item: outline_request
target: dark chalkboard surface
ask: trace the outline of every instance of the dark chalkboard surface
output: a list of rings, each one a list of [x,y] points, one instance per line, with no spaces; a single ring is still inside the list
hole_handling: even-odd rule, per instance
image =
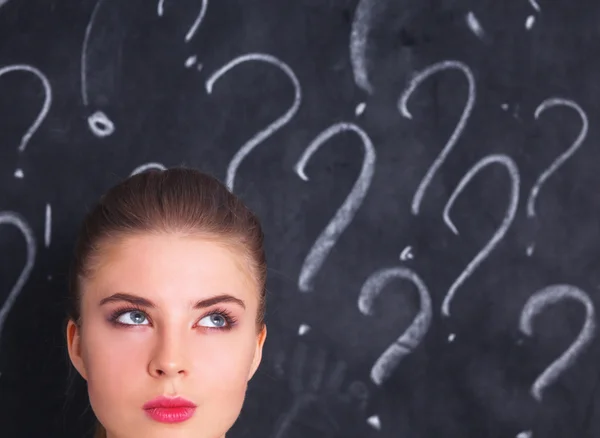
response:
[[[505,437],[596,437],[600,432],[598,377],[600,372],[596,306],[600,297],[600,135],[597,122],[600,115],[600,3],[576,1],[256,0],[92,0],[78,1],[0,0],[0,254],[0,436],[5,437],[89,437],[92,417],[83,383],[66,397],[67,359],[62,329],[67,268],[77,227],[90,203],[115,182],[146,167],[192,166],[219,176],[260,215],[265,226],[269,263],[269,332],[263,365],[251,384],[241,417],[227,438],[366,437],[458,438]]]

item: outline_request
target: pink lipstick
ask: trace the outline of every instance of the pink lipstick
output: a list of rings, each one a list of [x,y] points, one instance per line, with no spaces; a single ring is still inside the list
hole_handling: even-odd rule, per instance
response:
[[[196,405],[190,401],[180,397],[171,398],[160,396],[144,404],[143,409],[149,417],[156,421],[164,423],[177,423],[185,421],[192,417],[196,409]]]

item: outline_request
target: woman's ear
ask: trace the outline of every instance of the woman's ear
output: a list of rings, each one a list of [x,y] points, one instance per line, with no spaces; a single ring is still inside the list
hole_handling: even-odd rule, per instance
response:
[[[87,375],[81,353],[81,340],[80,331],[79,327],[75,324],[73,320],[69,320],[67,324],[66,333],[67,345],[69,357],[73,365],[84,379],[87,380]]]
[[[253,359],[250,371],[248,378],[248,382],[252,378],[259,366],[262,358],[262,353],[267,334],[267,328],[265,323],[261,330],[257,336],[257,345],[256,345]]]

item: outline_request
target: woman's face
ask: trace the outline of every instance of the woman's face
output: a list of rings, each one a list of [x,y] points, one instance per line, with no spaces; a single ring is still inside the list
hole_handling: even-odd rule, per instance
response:
[[[148,234],[125,237],[102,248],[91,276],[82,286],[81,329],[70,322],[67,328],[68,350],[72,362],[87,383],[90,400],[94,413],[107,430],[108,438],[168,437],[221,438],[238,417],[243,403],[248,381],[259,366],[267,328],[258,331],[256,324],[259,301],[259,288],[242,253],[215,240],[172,234]],[[145,403],[160,396],[183,397],[197,405],[191,418],[179,423],[166,423],[152,418],[143,407]]]

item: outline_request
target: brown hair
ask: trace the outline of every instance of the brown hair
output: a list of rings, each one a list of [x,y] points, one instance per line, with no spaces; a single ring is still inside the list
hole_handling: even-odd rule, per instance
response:
[[[131,176],[110,189],[86,215],[81,226],[75,247],[74,256],[69,276],[69,289],[67,305],[67,321],[72,320],[81,328],[81,281],[93,274],[95,259],[100,255],[102,247],[118,238],[137,233],[164,233],[173,232],[191,234],[200,234],[219,239],[244,252],[260,288],[259,309],[256,322],[258,330],[263,327],[266,308],[266,260],[263,244],[264,235],[259,220],[247,206],[214,177],[196,170],[178,167],[165,170],[150,170]],[[106,432],[101,424],[97,422],[94,438],[106,438]]]

